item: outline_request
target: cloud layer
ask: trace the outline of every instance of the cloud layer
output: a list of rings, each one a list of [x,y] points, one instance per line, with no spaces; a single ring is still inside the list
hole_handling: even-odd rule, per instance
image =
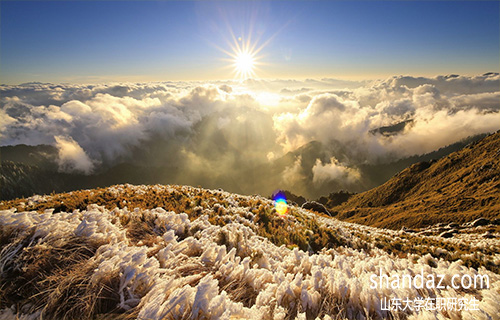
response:
[[[49,144],[59,148],[59,166],[61,171],[75,171],[90,174],[123,162],[129,162],[146,166],[167,167],[176,172],[167,174],[174,182],[215,187],[219,186],[245,193],[269,192],[263,186],[297,189],[308,184],[319,190],[333,181],[338,188],[362,189],[357,183],[363,180],[358,165],[384,163],[408,156],[426,153],[476,134],[495,131],[500,128],[500,75],[492,73],[473,77],[451,75],[428,78],[400,76],[373,82],[348,82],[329,79],[317,80],[251,80],[244,82],[177,82],[93,85],[60,85],[32,83],[15,86],[0,86],[0,145],[26,144],[30,145]],[[313,141],[321,143],[321,150],[310,151],[306,157],[297,151]],[[390,127],[405,121],[406,126]]]
[[[61,171],[66,172],[80,172],[85,174],[89,174],[93,171],[94,165],[85,152],[71,137],[67,138],[59,136],[55,137],[56,145],[57,149],[58,147],[59,153],[58,164]]]

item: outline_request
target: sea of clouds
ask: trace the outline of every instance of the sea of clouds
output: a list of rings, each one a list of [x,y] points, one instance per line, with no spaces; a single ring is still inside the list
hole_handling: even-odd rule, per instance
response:
[[[31,145],[50,144],[59,149],[58,165],[61,171],[90,174],[122,162],[138,163],[148,166],[167,166],[184,170],[188,183],[196,184],[219,179],[239,179],[252,168],[275,162],[285,155],[315,140],[328,150],[333,150],[326,159],[315,159],[312,169],[305,173],[302,156],[297,156],[292,164],[275,174],[285,187],[300,183],[304,179],[309,179],[318,187],[331,180],[337,180],[339,185],[347,188],[361,178],[358,166],[364,164],[385,163],[409,156],[427,153],[470,136],[500,130],[500,77],[498,72],[475,76],[438,76],[433,78],[398,76],[376,81],[304,80],[251,80],[243,81],[124,83],[83,85],[32,83],[0,86],[0,142],[1,146],[23,144]],[[374,133],[374,129],[399,123],[411,119],[400,133],[389,135]]]

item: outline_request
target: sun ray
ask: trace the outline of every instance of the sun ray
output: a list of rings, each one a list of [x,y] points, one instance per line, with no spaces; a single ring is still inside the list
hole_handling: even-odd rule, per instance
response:
[[[219,45],[209,41],[209,44],[224,54],[227,57],[219,59],[229,63],[224,69],[229,68],[233,69],[234,77],[242,81],[252,78],[257,78],[263,72],[260,67],[271,65],[262,61],[265,55],[261,54],[264,48],[268,46],[277,35],[283,31],[290,22],[285,23],[282,27],[269,37],[263,38],[263,33],[257,33],[254,29],[257,16],[255,12],[252,16],[247,30],[242,30],[241,33],[235,33],[232,25],[227,18],[223,11],[220,18],[225,27],[220,28],[228,31],[222,34],[220,39],[227,45]]]

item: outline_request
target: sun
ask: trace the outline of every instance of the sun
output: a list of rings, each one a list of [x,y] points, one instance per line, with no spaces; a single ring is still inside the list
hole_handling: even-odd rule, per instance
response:
[[[241,39],[232,46],[232,52],[227,52],[231,59],[230,60],[234,69],[235,76],[241,80],[244,80],[257,77],[256,72],[257,69],[260,64],[259,59],[262,58],[257,55],[261,48],[255,50],[255,44],[253,45],[249,42],[240,45]]]
[[[226,69],[231,69],[234,79],[239,79],[241,83],[247,80],[268,77],[264,69],[272,66],[268,57],[270,52],[265,53],[265,49],[274,39],[274,38],[286,28],[290,22],[286,23],[271,33],[267,30],[261,29],[261,23],[257,23],[256,18],[259,17],[259,10],[255,9],[255,12],[249,12],[250,20],[246,21],[243,25],[234,24],[233,17],[227,16],[225,11],[221,10],[220,24],[216,23],[215,25],[220,32],[220,35],[211,39],[206,39],[211,46],[224,54],[224,57],[219,58],[218,60],[226,62],[222,68],[225,69],[224,74],[229,75]],[[211,42],[216,39],[216,42]]]
[[[237,76],[243,79],[249,78],[250,76],[254,75],[254,69],[256,61],[254,54],[248,51],[241,51],[236,53],[234,57],[234,65]]]
[[[230,49],[228,50],[218,47],[220,51],[226,54],[227,58],[221,59],[230,63],[226,66],[233,68],[233,72],[236,78],[238,78],[242,81],[252,78],[257,78],[257,73],[260,72],[259,67],[264,64],[261,60],[263,56],[259,54],[260,52],[268,42],[258,46],[258,41],[252,42],[250,36],[245,40],[241,37],[236,38],[231,32],[233,41],[227,41]]]

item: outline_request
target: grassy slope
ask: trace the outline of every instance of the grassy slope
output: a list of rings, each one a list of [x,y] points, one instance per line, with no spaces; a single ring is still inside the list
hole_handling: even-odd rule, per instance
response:
[[[310,320],[330,314],[336,319],[365,317],[369,319],[406,319],[407,315],[395,312],[377,313],[375,297],[383,297],[367,289],[367,277],[380,267],[400,273],[417,272],[425,267],[432,272],[486,272],[482,267],[489,269],[494,289],[490,294],[498,296],[500,235],[498,228],[491,226],[461,229],[450,239],[435,236],[442,230],[426,230],[416,233],[374,228],[340,221],[292,206],[285,217],[277,216],[271,200],[256,196],[243,196],[220,191],[181,186],[145,186],[120,185],[110,187],[0,202],[0,225],[0,261],[4,262],[0,272],[0,306],[14,306],[13,311],[30,314],[38,312],[46,319],[130,319],[134,318],[195,319],[210,319],[191,311],[196,304],[184,299],[181,317],[175,312],[186,291],[193,297],[209,283],[217,285],[212,295],[227,294],[227,299],[249,308],[257,306],[263,315],[244,319],[271,319],[283,309],[283,320],[294,319],[300,311]],[[305,289],[310,290],[317,298],[313,308],[302,302],[307,298]],[[213,248],[235,253],[232,258],[219,259]],[[413,291],[411,296],[449,295],[432,290],[427,292]],[[495,300],[484,300],[495,315],[498,310]],[[147,311],[170,314],[164,317],[138,315]],[[474,290],[464,292],[481,296],[489,292]],[[403,289],[393,293],[400,296],[410,292]],[[136,297],[126,304],[123,296]],[[44,214],[43,219],[36,223],[38,214]],[[317,279],[317,292],[312,290]],[[152,209],[162,207],[169,212]]]
[[[210,208],[209,220],[212,224],[223,226],[228,223],[223,217],[227,212],[228,202],[225,197],[227,193],[205,189],[190,188],[191,192],[186,192],[182,186],[154,187],[148,188],[146,192],[139,194],[135,194],[135,186],[124,187],[124,192],[116,193],[110,190],[114,188],[98,188],[90,190],[83,190],[66,193],[54,194],[39,202],[20,199],[0,202],[0,211],[15,207],[18,212],[27,211],[37,211],[41,213],[48,209],[54,209],[53,212],[71,212],[75,210],[85,210],[90,203],[100,205],[110,210],[117,208],[126,208],[153,209],[159,207],[178,213],[187,213],[191,220],[205,214],[204,209]],[[291,207],[288,212],[288,217],[293,217],[292,220],[279,218],[274,208],[267,199],[247,197],[234,194],[235,199],[239,200],[242,207],[249,207],[256,216],[255,223],[260,227],[258,231],[259,235],[270,239],[273,243],[290,247],[297,247],[303,250],[309,249],[315,251],[339,245],[343,241],[335,235],[335,231],[320,225],[315,220],[307,219],[297,214],[295,208]],[[315,236],[308,237],[306,230],[311,230]],[[301,223],[296,224],[295,218]]]
[[[382,185],[353,197],[347,202],[331,209],[338,213],[337,217],[348,221],[380,227],[397,229],[403,226],[410,227],[423,227],[440,222],[447,223],[452,222],[461,223],[474,220],[481,217],[492,219],[500,218],[500,131],[436,161],[417,163],[404,170]]]
[[[435,238],[443,229],[425,229],[425,237],[420,233],[402,233],[397,240],[394,235],[370,237],[358,232],[356,226],[347,233],[362,241],[352,241],[340,235],[347,225],[332,227],[320,223],[318,219],[331,217],[312,211],[310,216],[300,215],[298,207],[290,206],[286,220],[278,216],[270,200],[259,197],[242,196],[221,191],[171,185],[159,185],[146,187],[144,192],[136,192],[140,186],[126,185],[120,187],[120,192],[113,191],[117,186],[55,194],[37,199],[27,198],[0,202],[0,211],[15,207],[17,212],[36,211],[43,213],[46,209],[55,212],[69,212],[86,210],[90,204],[100,205],[109,210],[124,208],[146,210],[160,207],[178,214],[186,213],[191,221],[208,214],[210,223],[221,227],[229,223],[228,216],[241,215],[241,212],[234,212],[228,199],[228,195],[239,203],[239,206],[255,215],[253,222],[257,227],[257,234],[268,239],[275,244],[308,251],[319,252],[323,249],[336,248],[340,246],[346,246],[356,249],[368,250],[372,246],[404,258],[410,253],[419,255],[434,254],[434,247],[443,248],[456,253],[447,257],[435,256],[451,261],[462,259],[469,268],[483,266],[495,272],[500,272],[499,267],[486,258],[498,253],[498,249],[491,248],[479,249],[473,245],[461,243],[449,243],[440,238]],[[500,226],[489,226],[479,227],[472,231],[461,231],[461,233],[469,233],[480,234],[484,232],[496,233],[500,232]],[[482,255],[473,259],[466,258],[466,256],[478,252]],[[141,232],[144,236],[150,231],[142,226]]]

